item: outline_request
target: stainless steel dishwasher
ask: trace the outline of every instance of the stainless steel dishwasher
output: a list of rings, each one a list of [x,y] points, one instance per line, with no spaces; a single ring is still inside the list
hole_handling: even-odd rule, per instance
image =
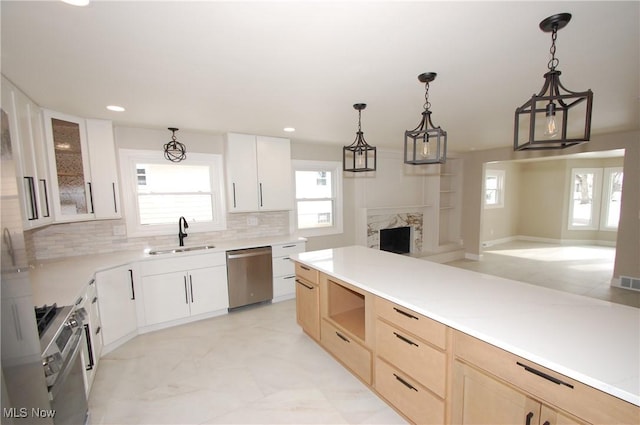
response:
[[[248,305],[272,300],[273,294],[272,251],[271,246],[260,247],[227,251],[227,270],[228,278],[229,310]]]

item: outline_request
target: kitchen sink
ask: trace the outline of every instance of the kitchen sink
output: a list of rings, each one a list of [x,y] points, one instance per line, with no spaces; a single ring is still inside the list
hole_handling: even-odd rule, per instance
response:
[[[216,247],[213,245],[205,245],[201,246],[187,247],[182,247],[169,249],[153,250],[149,251],[149,255],[156,255],[169,254],[186,252],[202,250],[211,249]]]

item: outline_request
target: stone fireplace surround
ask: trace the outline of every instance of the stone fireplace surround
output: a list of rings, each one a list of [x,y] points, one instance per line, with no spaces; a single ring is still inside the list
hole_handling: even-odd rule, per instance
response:
[[[380,249],[380,230],[408,226],[411,230],[410,255],[419,255],[423,249],[423,235],[424,213],[419,206],[411,209],[402,208],[404,209],[383,208],[367,209],[366,218],[366,231],[367,233],[366,246],[376,249]]]

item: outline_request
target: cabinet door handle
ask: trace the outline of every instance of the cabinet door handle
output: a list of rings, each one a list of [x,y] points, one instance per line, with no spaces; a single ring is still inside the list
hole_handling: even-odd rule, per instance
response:
[[[94,297],[92,300],[92,304],[95,304],[97,301],[98,300],[97,297]]]
[[[130,277],[131,289],[132,297],[129,299],[134,300],[135,300],[135,291],[134,286],[133,271],[132,269],[128,269]]]
[[[395,374],[393,374],[396,379],[408,388],[417,392],[419,391],[413,386],[405,380],[399,376],[394,373]]]
[[[414,346],[418,347],[420,346],[408,338],[395,332],[393,332],[396,337],[406,343],[410,345],[414,345]]]
[[[263,205],[263,198],[262,183],[259,183],[259,189],[260,203],[260,207],[264,206]]]
[[[534,415],[534,413],[533,412],[529,412],[526,416],[526,419],[525,424],[527,425],[531,425],[531,421]]]
[[[307,285],[307,284],[303,282],[298,279],[296,279],[296,282],[301,285],[310,290],[313,290],[314,288],[313,286]]]
[[[573,389],[574,387],[573,385],[563,381],[557,378],[535,369],[519,362],[516,362],[517,365],[523,367],[526,371],[545,379],[550,381],[558,385],[563,385]]]
[[[25,176],[23,177],[26,181],[27,186],[30,215],[27,220],[38,220],[37,204],[36,195],[35,196],[34,177]]]
[[[114,211],[116,213],[118,213],[117,204],[116,193],[115,186],[115,182],[112,182],[112,191],[113,195]]]
[[[79,297],[76,301],[75,304],[76,306],[80,305],[83,301],[83,297]]]
[[[94,208],[94,206],[92,194],[92,184],[91,182],[87,182],[89,190],[89,199],[91,207],[91,209],[90,213],[95,213]]]
[[[98,335],[101,331],[101,327],[97,327],[95,334]]]
[[[335,332],[338,337],[344,341],[348,343],[350,343],[350,340],[346,337],[340,333],[336,331],[337,332]]]
[[[193,304],[194,300],[193,289],[192,277],[193,276],[189,275],[189,283],[190,289],[191,301]]]
[[[91,336],[89,324],[84,324],[84,328],[86,339],[87,349],[88,351],[89,363],[85,368],[86,371],[92,370],[95,364],[94,361],[93,351],[91,341]]]
[[[235,183],[232,183],[233,202],[234,209],[235,208],[237,207],[236,198],[236,187]]]
[[[46,214],[47,215],[43,214],[44,219],[50,217],[49,200],[48,197],[48,192],[46,179],[39,179],[42,184],[44,196],[44,205],[46,209]]]
[[[283,250],[285,248],[289,248],[296,247],[296,244],[292,244],[290,245],[286,245],[282,246]]]
[[[295,275],[290,275],[292,276],[286,276],[282,278],[284,279],[294,279],[295,277]]]
[[[409,318],[416,319],[414,320],[419,320],[419,318],[410,314],[395,307],[393,309],[398,313],[403,315]]]
[[[303,270],[310,271],[310,268],[307,267],[303,265],[300,265],[300,266]]]
[[[186,304],[189,304],[188,292],[187,287],[187,283],[186,276],[187,275],[183,276],[184,282],[185,300]]]

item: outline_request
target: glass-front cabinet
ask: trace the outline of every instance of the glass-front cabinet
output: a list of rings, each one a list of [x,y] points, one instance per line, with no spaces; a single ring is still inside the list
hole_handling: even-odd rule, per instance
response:
[[[50,166],[53,181],[52,190],[53,204],[56,221],[75,221],[94,218],[93,204],[86,131],[84,119],[71,116],[52,111],[45,110],[45,127]]]

